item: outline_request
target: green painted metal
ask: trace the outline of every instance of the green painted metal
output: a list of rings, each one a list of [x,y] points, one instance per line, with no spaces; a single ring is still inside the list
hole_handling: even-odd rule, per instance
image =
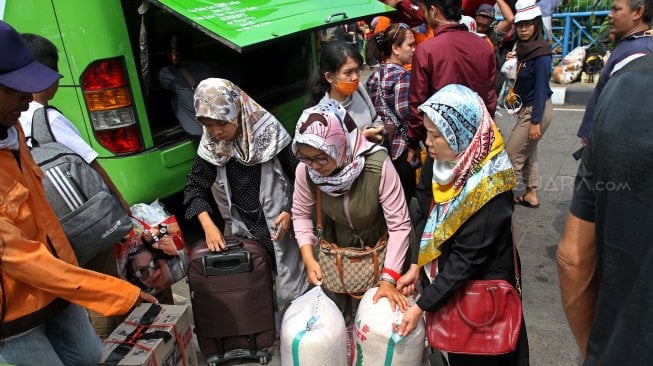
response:
[[[351,21],[355,19],[376,14],[390,13],[394,9],[376,0],[236,0],[216,1],[194,0],[148,0],[151,2],[164,7],[178,14],[189,22],[200,27],[207,33],[213,35],[229,46],[241,52],[252,47],[259,46],[277,38],[297,33],[331,26]]]
[[[148,202],[180,192],[183,188],[186,176],[196,155],[196,146],[188,138],[180,136],[172,140],[155,143],[151,126],[158,126],[160,121],[149,120],[134,52],[138,49],[137,39],[130,38],[127,25],[140,21],[132,3],[125,0],[19,0],[6,2],[2,18],[21,32],[35,33],[50,39],[59,49],[59,69],[62,76],[59,91],[51,103],[63,112],[79,130],[82,136],[99,154],[98,160],[129,203]],[[235,1],[169,0],[148,0],[173,12],[183,20],[229,46],[241,51],[261,47],[269,47],[271,55],[275,54],[274,42],[282,38],[298,40],[297,47],[306,47],[311,54],[296,67],[306,70],[305,80],[309,80],[316,68],[316,54],[312,36],[292,37],[297,34],[392,10],[376,0],[247,0]],[[119,57],[124,60],[144,149],[136,154],[116,155],[104,148],[95,137],[80,86],[81,75],[93,61]],[[306,100],[303,88],[286,93],[273,84],[268,92],[273,98],[269,100],[261,98],[260,102],[277,116],[291,134]],[[343,15],[333,16],[330,22],[325,22],[327,17],[339,12],[346,12],[347,19]],[[244,18],[251,20],[246,24]]]

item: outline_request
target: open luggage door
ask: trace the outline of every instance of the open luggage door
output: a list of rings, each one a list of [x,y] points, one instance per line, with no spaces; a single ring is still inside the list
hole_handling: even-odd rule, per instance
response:
[[[395,10],[376,0],[234,0],[216,1],[211,4],[201,0],[147,0],[152,3],[176,15],[181,19],[240,53],[262,46],[279,38],[304,32],[316,30],[354,21],[361,18],[391,12]]]

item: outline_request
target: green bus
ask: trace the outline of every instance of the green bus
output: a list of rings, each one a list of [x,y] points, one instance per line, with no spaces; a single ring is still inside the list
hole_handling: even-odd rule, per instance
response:
[[[129,203],[150,202],[157,198],[165,198],[181,191],[195,155],[197,144],[183,129],[173,113],[169,96],[157,86],[158,68],[164,64],[163,37],[172,30],[178,30],[192,37],[195,54],[205,61],[216,64],[221,73],[215,76],[232,80],[262,105],[275,114],[291,133],[305,103],[308,82],[316,67],[319,30],[395,10],[376,0],[227,0],[223,1],[189,0],[0,0],[0,17],[21,32],[36,33],[49,39],[59,48],[59,71],[63,76],[58,93],[52,103],[74,123],[84,138],[99,154],[98,160]]]

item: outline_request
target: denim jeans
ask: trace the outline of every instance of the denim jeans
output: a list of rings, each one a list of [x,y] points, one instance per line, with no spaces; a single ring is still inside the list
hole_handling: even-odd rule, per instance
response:
[[[68,365],[97,365],[101,357],[101,342],[91,326],[86,311],[78,305],[70,304],[59,314],[46,323],[20,336],[0,342],[0,363],[7,363],[15,365],[47,365],[51,366]]]

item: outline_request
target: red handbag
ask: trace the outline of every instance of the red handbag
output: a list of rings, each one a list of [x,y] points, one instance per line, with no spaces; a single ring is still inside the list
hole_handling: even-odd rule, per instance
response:
[[[455,292],[450,301],[441,308],[434,312],[427,312],[426,319],[427,334],[430,345],[439,350],[454,353],[478,355],[498,355],[515,351],[522,324],[522,308],[519,270],[517,263],[517,255],[513,239],[513,253],[517,285],[516,289],[511,284],[504,280],[470,280],[460,289]]]

